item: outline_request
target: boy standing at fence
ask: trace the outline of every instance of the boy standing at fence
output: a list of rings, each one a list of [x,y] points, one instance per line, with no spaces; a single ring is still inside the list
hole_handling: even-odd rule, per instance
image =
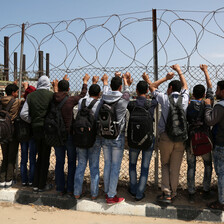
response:
[[[208,127],[204,121],[205,104],[203,100],[205,96],[205,87],[199,83],[198,85],[194,86],[193,91],[193,98],[190,103],[187,109],[187,116],[189,131],[189,136],[187,150],[187,162],[188,166],[187,177],[187,181],[189,197],[189,202],[194,204],[195,200],[195,180],[196,160],[196,156],[197,152],[194,152],[194,149],[192,148],[192,144],[194,133],[198,133],[200,130],[200,133],[206,133],[210,139],[210,127]],[[210,187],[212,171],[212,157],[211,152],[212,151],[201,154],[201,156],[204,162],[204,171],[203,192],[203,198],[208,200],[210,193]],[[207,69],[207,65],[203,64],[199,66],[204,73],[206,81],[207,87],[206,98],[209,98],[213,102],[214,100],[212,88],[212,84]],[[205,151],[205,144],[203,147]],[[200,152],[197,153],[200,154]]]
[[[49,184],[46,184],[47,180],[51,147],[46,144],[44,133],[44,120],[49,108],[50,103],[53,97],[53,93],[50,89],[50,80],[45,74],[38,79],[37,86],[37,90],[33,92],[28,95],[21,112],[20,115],[23,120],[29,123],[31,123],[35,141],[37,149],[38,156],[35,169],[33,187],[33,192],[35,193],[49,190],[53,187]]]
[[[104,94],[103,94],[102,98],[106,103],[111,104],[117,102],[115,109],[117,119],[117,123],[119,126],[119,132],[117,138],[115,139],[102,138],[102,144],[104,156],[104,190],[106,197],[106,201],[108,205],[119,203],[124,201],[125,199],[121,197],[117,197],[117,187],[119,176],[121,163],[122,161],[124,148],[125,136],[126,111],[129,102],[130,96],[130,91],[128,87],[130,86],[132,82],[130,73],[123,74],[122,78],[120,76],[120,73],[117,73],[115,77],[112,78],[111,83],[111,90]],[[124,84],[124,91],[125,92],[121,93],[122,89],[122,80],[123,78]]]
[[[170,139],[166,130],[166,124],[168,120],[168,115],[170,107],[170,101],[169,97],[171,97],[176,104],[179,99],[183,100],[182,101],[181,106],[184,111],[186,111],[188,105],[189,97],[189,93],[186,81],[178,63],[170,67],[178,73],[180,80],[175,80],[171,81],[168,85],[167,93],[160,92],[157,88],[160,84],[173,78],[174,74],[173,72],[168,73],[165,77],[159,80],[152,84],[148,78],[145,78],[145,81],[149,84],[149,88],[153,95],[161,106],[161,116],[158,125],[159,135],[159,146],[161,159],[162,173],[162,181],[161,186],[162,194],[157,197],[158,202],[171,203],[177,194],[177,188],[179,180],[179,175],[181,163],[185,148],[185,145],[183,141],[176,142]]]
[[[11,187],[13,183],[13,178],[15,165],[18,151],[19,141],[15,138],[12,135],[12,139],[11,139],[5,143],[1,144],[3,160],[2,161],[0,173],[0,187]],[[9,84],[5,89],[6,95],[8,96],[2,96],[1,99],[1,105],[2,109],[6,109],[8,105],[8,110],[12,123],[14,120],[17,116],[19,112],[21,102],[18,98],[17,100],[19,88],[16,84]]]
[[[55,105],[59,105],[63,101],[65,97],[68,97],[67,99],[61,109],[61,114],[65,124],[68,134],[68,138],[65,144],[61,146],[55,146],[56,163],[55,170],[55,174],[56,190],[58,194],[62,196],[67,192],[71,197],[73,195],[74,185],[74,177],[76,166],[76,150],[71,133],[71,127],[73,116],[73,107],[76,106],[81,98],[85,97],[87,90],[87,83],[90,77],[87,73],[83,78],[83,84],[82,89],[80,94],[76,96],[68,96],[69,88],[69,79],[66,74],[61,81],[54,80],[54,90],[55,92],[53,96],[53,100]],[[67,150],[68,166],[67,184],[65,184],[64,166],[65,162],[65,154]]]
[[[139,81],[137,85],[136,90],[137,96],[136,101],[130,101],[127,108],[130,113],[129,120],[128,133],[128,140],[130,141],[130,145],[136,142],[132,139],[135,137],[131,135],[140,135],[141,130],[145,124],[148,127],[145,127],[147,133],[144,132],[144,136],[140,136],[142,143],[138,142],[138,147],[133,147],[129,146],[129,172],[130,182],[129,193],[135,197],[136,201],[142,200],[145,196],[144,192],[147,182],[150,162],[152,155],[154,147],[153,124],[154,110],[157,105],[157,102],[154,97],[151,102],[146,99],[146,94],[148,94],[149,89],[146,81]],[[137,181],[136,164],[137,166],[138,156],[142,150],[141,174],[138,183]],[[134,114],[138,107],[140,108],[136,115],[143,116],[140,112],[141,111],[143,112],[145,116],[142,121],[142,124],[137,123],[137,118],[133,118],[133,126],[131,120],[132,113]],[[134,133],[134,130],[129,130],[130,129],[135,129],[134,124],[140,127],[136,127],[138,133]],[[147,78],[148,75],[144,73],[143,77]],[[143,143],[142,139],[145,139],[145,142]],[[146,111],[149,115],[145,115]],[[148,142],[152,143],[149,146]],[[146,135],[149,137],[145,138],[145,136]],[[143,150],[141,146],[145,148]]]
[[[211,106],[212,102],[209,98],[205,99],[206,108],[205,109],[205,121],[209,126],[213,126],[212,132],[213,136],[214,146],[213,153],[214,165],[216,173],[218,177],[218,200],[209,204],[208,205],[209,208],[216,209],[224,211],[224,131],[223,133],[224,127],[224,80],[217,82],[216,97],[216,99],[221,101],[216,103],[213,110]]]
[[[92,147],[86,148],[77,147],[76,150],[77,150],[78,164],[77,169],[76,167],[74,186],[74,195],[76,199],[79,199],[82,195],[82,190],[84,175],[88,160],[89,160],[89,164],[91,180],[91,199],[94,200],[97,198],[99,189],[99,161],[101,149],[101,137],[97,135],[95,141],[95,142]],[[87,107],[92,104],[93,104],[92,109],[91,107],[92,114],[95,118],[95,122],[97,119],[97,114],[99,105],[100,107],[100,102],[99,98],[100,98],[101,89],[99,85],[97,83],[99,79],[99,76],[94,76],[92,80],[93,82],[88,91],[89,95],[79,101],[79,111],[82,109],[83,105],[83,100],[85,100],[85,106]],[[108,90],[108,77],[105,73],[101,79],[103,83],[104,87],[104,92],[105,94]]]

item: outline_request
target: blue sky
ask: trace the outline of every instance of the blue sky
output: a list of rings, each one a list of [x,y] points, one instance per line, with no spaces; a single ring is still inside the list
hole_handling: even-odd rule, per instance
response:
[[[59,0],[40,0],[36,1],[28,0],[24,0],[16,1],[9,0],[1,2],[1,13],[0,28],[8,24],[18,24],[27,23],[31,24],[41,22],[50,22],[66,20],[71,20],[77,18],[88,18],[116,14],[120,14],[143,11],[150,11],[145,13],[129,15],[128,17],[136,17],[140,18],[151,17],[151,8],[160,9],[200,11],[210,11],[215,10],[224,6],[223,2],[220,0],[207,1],[197,0],[180,1],[176,0],[149,1],[145,0],[115,0],[111,1],[101,0],[67,0],[63,1]],[[134,23],[123,30],[131,42],[126,40],[122,35],[117,35],[116,40],[117,46],[123,53],[116,49],[110,59],[110,52],[112,52],[113,42],[110,40],[102,46],[100,45],[111,37],[110,33],[106,30],[98,29],[92,29],[86,33],[87,40],[92,44],[87,43],[84,38],[79,45],[79,49],[82,55],[88,62],[87,64],[94,62],[94,66],[98,67],[103,66],[121,66],[138,65],[147,64],[152,55],[152,44],[139,51],[136,59],[141,63],[132,64],[134,55],[134,50],[131,41],[137,49],[137,50],[152,39],[151,22]],[[40,47],[45,53],[50,52],[51,62],[54,66],[63,65],[60,67],[73,68],[86,66],[86,62],[79,57],[73,61],[73,49],[76,44],[75,39],[70,39],[71,35],[65,32],[60,32],[57,37],[61,39],[68,48],[67,53],[62,43],[56,38],[47,41]],[[223,64],[224,52],[224,46],[222,37],[223,33],[213,22],[208,29],[219,34],[220,37],[207,33],[198,46],[200,53],[214,65]],[[195,45],[195,35],[189,24],[176,22],[171,25],[175,35],[179,39],[186,49],[189,54]],[[175,38],[172,36],[167,43],[165,47],[168,55],[168,65],[174,63],[178,59],[186,56],[186,53]],[[14,34],[10,39],[10,48],[11,54],[17,46],[16,50],[19,54],[20,48],[18,42],[20,38],[19,30],[19,26],[5,29],[0,32],[0,41],[3,41],[4,36]],[[39,41],[49,34],[49,28],[44,25],[39,25],[28,30],[29,34],[34,36]],[[35,50],[26,37],[25,42],[24,52],[27,56],[27,66],[31,69],[35,68],[32,66]],[[197,20],[201,20],[207,13],[194,13],[184,13],[180,15],[184,17]],[[157,32],[162,41],[165,41],[169,30],[164,23]],[[115,32],[119,23],[116,18],[111,18],[106,26],[111,32]],[[195,65],[208,62],[195,53],[191,58],[190,64]],[[88,26],[99,24],[105,22],[106,18],[87,20]],[[159,65],[167,64],[166,55],[162,49],[159,54]],[[74,30],[80,35],[84,25],[79,21],[74,22]],[[176,17],[171,13],[166,13],[163,18],[166,21],[172,22]],[[91,45],[96,46],[98,53],[98,62],[94,61],[96,50]],[[223,21],[224,14],[217,15],[217,21]],[[1,45],[0,50],[0,64],[2,62],[3,49]],[[176,62],[183,65],[188,63],[187,59]],[[161,16],[162,11],[158,10],[156,15]],[[194,23],[195,28],[200,30],[200,27]],[[64,58],[68,58],[65,65],[63,63]],[[130,18],[127,22],[134,22]],[[63,24],[58,27],[63,28]]]

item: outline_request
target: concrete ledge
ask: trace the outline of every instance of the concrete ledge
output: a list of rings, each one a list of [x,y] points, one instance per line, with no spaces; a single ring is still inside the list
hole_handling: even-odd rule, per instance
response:
[[[165,206],[158,205],[151,203],[137,203],[128,201],[118,204],[110,206],[106,204],[105,199],[97,199],[96,201],[92,201],[84,198],[80,200],[75,199],[70,197],[65,197],[59,196],[53,193],[41,193],[35,194],[31,192],[33,191],[15,189],[14,187],[9,189],[0,189],[0,201],[16,202],[22,204],[32,204],[39,205],[52,206],[63,209],[67,209],[90,212],[111,214],[124,215],[132,215],[149,217],[166,218],[172,219],[185,220],[189,221],[192,220],[203,221],[220,222],[224,222],[224,212],[217,210],[213,210],[194,207],[188,206],[182,206],[178,205],[174,206]]]
[[[223,218],[224,212],[218,210],[202,209],[199,208],[197,209],[187,206],[180,206],[176,207],[172,206],[167,206],[162,207],[157,205],[149,204],[147,204],[146,209],[146,216],[149,217],[154,217],[165,218],[183,220],[190,221],[194,220],[201,221],[223,222],[224,220]]]

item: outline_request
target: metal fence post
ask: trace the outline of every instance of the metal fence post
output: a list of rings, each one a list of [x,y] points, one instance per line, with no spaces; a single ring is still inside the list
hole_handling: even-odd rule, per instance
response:
[[[8,80],[9,82],[9,37],[5,36],[4,39],[4,76],[7,82]]]
[[[49,53],[46,53],[46,76],[50,77],[49,76],[49,62],[50,58],[49,60],[50,56]]]
[[[43,51],[39,51],[39,73],[38,71],[39,75],[39,79],[43,74]]]
[[[153,9],[152,12],[153,31],[153,52],[154,70],[154,81],[158,80],[158,60],[157,43],[157,22],[156,9]],[[159,159],[158,146],[158,120],[159,112],[158,105],[156,109],[155,124],[155,131],[156,135],[155,146],[155,175],[155,187],[158,188],[158,168],[159,162],[158,157]]]
[[[17,79],[17,68],[18,70],[17,61],[17,52],[14,52],[14,81],[18,80]]]
[[[21,98],[21,94],[22,82],[22,78],[23,62],[23,56],[24,42],[25,26],[25,24],[22,24],[21,40],[21,44],[20,59],[20,64],[19,79],[19,99]]]

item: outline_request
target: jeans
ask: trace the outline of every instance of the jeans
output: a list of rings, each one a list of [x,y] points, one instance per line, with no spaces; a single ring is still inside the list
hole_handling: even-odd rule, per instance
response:
[[[218,177],[218,198],[220,203],[223,204],[224,204],[224,148],[223,146],[219,146],[215,145],[215,147],[213,151],[213,155],[214,163],[215,170]]]
[[[188,166],[187,175],[187,179],[188,191],[190,194],[194,194],[195,192],[195,179],[196,161],[196,156],[191,153],[190,149],[187,149],[187,162]],[[204,162],[204,173],[203,186],[203,190],[205,191],[209,191],[210,189],[211,178],[212,172],[212,158],[211,153],[208,153],[201,156]]]
[[[153,151],[154,146],[153,142],[152,144],[147,150],[143,150],[130,148],[129,151],[129,168],[130,186],[130,190],[132,194],[136,194],[136,199],[140,199],[143,197],[147,182],[148,177],[149,167]],[[139,154],[142,150],[141,172],[138,184],[137,182],[137,176],[136,167]]]
[[[74,182],[74,177],[76,166],[76,149],[73,143],[73,140],[71,135],[69,135],[67,141],[65,145],[61,146],[54,147],[55,149],[56,161],[55,172],[56,190],[60,192],[65,192],[65,176],[64,172],[65,156],[66,150],[67,152],[68,162],[68,166],[67,185],[67,192],[73,192]]]
[[[78,165],[76,169],[75,175],[74,186],[74,195],[81,195],[82,193],[82,189],[84,174],[87,164],[87,163],[89,159],[89,164],[91,180],[91,193],[92,197],[96,197],[98,196],[99,186],[99,160],[101,149],[101,138],[97,137],[93,147],[87,149],[77,148]]]
[[[102,138],[102,144],[104,156],[104,191],[108,196],[109,198],[113,198],[116,194],[118,192],[116,192],[119,176],[121,163],[122,161],[124,149],[125,136],[122,132],[117,139],[108,139]]]
[[[21,142],[21,160],[20,167],[22,183],[33,183],[35,167],[37,150],[36,147],[34,139],[30,139],[29,141],[25,142]],[[27,175],[27,170],[28,154],[28,150],[29,152],[29,175]]]

